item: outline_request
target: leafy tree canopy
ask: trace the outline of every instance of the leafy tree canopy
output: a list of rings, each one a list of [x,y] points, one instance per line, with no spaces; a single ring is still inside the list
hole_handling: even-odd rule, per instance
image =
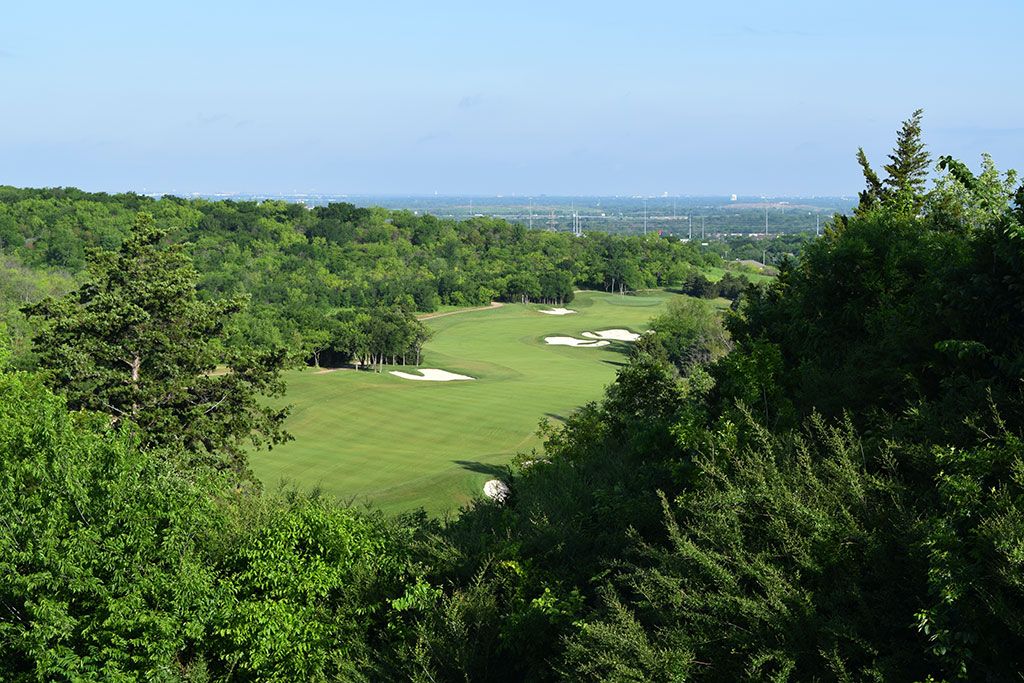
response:
[[[150,215],[140,213],[133,232],[116,251],[97,250],[90,253],[88,281],[76,291],[59,298],[49,298],[26,308],[26,314],[42,323],[33,343],[50,384],[66,394],[70,408],[107,413],[115,426],[127,421],[139,429],[141,442],[146,447],[171,447],[210,454],[236,467],[242,467],[244,442],[277,444],[286,438],[281,425],[288,411],[268,408],[260,397],[282,394],[284,387],[279,375],[286,357],[283,351],[224,346],[226,319],[242,305],[239,300],[202,301],[195,290],[198,276],[181,244],[167,244],[165,230],[156,227]]]

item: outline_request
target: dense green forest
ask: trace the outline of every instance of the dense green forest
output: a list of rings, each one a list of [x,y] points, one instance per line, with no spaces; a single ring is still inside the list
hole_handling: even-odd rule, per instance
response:
[[[20,296],[31,301],[32,326],[37,370],[15,370],[10,344],[0,351],[0,639],[0,667],[11,680],[815,681],[1020,681],[1024,656],[1024,188],[985,159],[980,174],[948,156],[934,164],[922,141],[919,112],[906,122],[881,173],[860,153],[866,184],[859,206],[782,264],[774,285],[746,288],[723,322],[703,306],[675,305],[659,319],[602,398],[544,432],[544,450],[523,455],[507,473],[512,495],[502,504],[482,501],[443,521],[415,514],[391,518],[297,491],[263,491],[250,480],[235,444],[242,438],[274,439],[281,415],[266,413],[252,397],[274,391],[283,358],[269,349],[309,330],[299,314],[476,303],[495,297],[566,300],[573,286],[628,287],[683,283],[703,258],[681,243],[529,233],[488,220],[457,223],[335,206],[320,212],[271,203],[244,205],[4,189],[0,227]],[[238,378],[218,383],[213,369],[226,358]],[[568,286],[543,289],[543,272],[571,277]],[[131,372],[145,361],[148,377]]]
[[[148,213],[173,242],[184,244],[199,275],[198,289],[204,299],[245,297],[246,302],[233,317],[227,343],[234,346],[281,347],[306,358],[381,362],[401,359],[414,360],[425,337],[413,313],[434,311],[440,306],[468,306],[500,301],[568,303],[576,289],[632,290],[678,284],[701,268],[722,263],[719,257],[673,239],[613,236],[599,233],[576,238],[568,234],[535,231],[497,219],[442,220],[409,212],[358,208],[344,203],[308,209],[300,204],[277,201],[243,202],[152,198],[131,194],[92,194],[68,188],[37,190],[0,187],[0,267],[7,276],[0,284],[0,317],[12,331],[15,356],[24,367],[30,367],[29,328],[16,309],[49,294],[71,291],[86,268],[90,249],[117,249],[130,232],[138,213]]]

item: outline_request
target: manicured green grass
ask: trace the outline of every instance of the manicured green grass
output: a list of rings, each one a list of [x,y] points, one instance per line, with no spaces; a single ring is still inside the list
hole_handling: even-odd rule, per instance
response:
[[[384,374],[346,370],[318,374],[311,370],[288,374],[288,402],[294,406],[287,427],[296,440],[269,452],[254,453],[250,461],[257,475],[271,488],[282,480],[306,488],[319,487],[327,493],[393,511],[423,507],[434,514],[453,510],[479,494],[485,481],[495,475],[517,453],[540,445],[535,433],[540,419],[559,419],[588,401],[598,399],[625,358],[628,344],[615,342],[599,349],[548,346],[542,338],[554,335],[579,336],[580,332],[619,328],[642,332],[651,318],[659,314],[672,294],[658,291],[635,297],[584,291],[568,307],[579,313],[558,317],[537,312],[543,305],[512,305],[437,318],[426,322],[436,334],[426,347],[422,367],[437,368],[472,376],[476,381],[446,382],[411,381]]]

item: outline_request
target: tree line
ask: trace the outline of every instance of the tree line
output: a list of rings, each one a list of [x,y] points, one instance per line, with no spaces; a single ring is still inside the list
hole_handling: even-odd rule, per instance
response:
[[[167,231],[169,241],[182,244],[199,276],[197,285],[202,297],[244,299],[225,341],[231,346],[284,347],[310,361],[329,356],[361,361],[417,356],[423,335],[412,313],[434,311],[440,306],[486,305],[493,300],[563,305],[571,301],[577,288],[623,292],[678,284],[695,271],[722,263],[719,257],[673,239],[590,235],[577,238],[567,234],[535,230],[493,219],[445,220],[404,211],[360,208],[342,203],[313,207],[279,201],[242,202],[83,192],[72,188],[28,189],[0,187],[0,253],[24,283],[0,300],[0,311],[14,338],[16,361],[29,368],[29,330],[15,309],[58,288],[69,292],[86,270],[93,249],[116,250],[127,239],[138,214],[150,214],[156,227]],[[361,312],[370,314],[371,321],[354,322]],[[400,332],[385,332],[391,325],[402,328]]]

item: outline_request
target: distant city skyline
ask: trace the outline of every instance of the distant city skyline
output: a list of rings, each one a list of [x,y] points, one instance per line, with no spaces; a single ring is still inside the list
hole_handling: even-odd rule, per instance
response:
[[[1008,0],[973,3],[927,2],[825,4],[814,2],[701,4],[576,2],[547,3],[395,2],[369,7],[319,1],[276,3],[183,0],[170,6],[112,0],[100,3],[11,3],[0,26],[0,82],[6,101],[0,112],[0,185],[80,187],[91,191],[376,196],[621,196],[644,195],[819,197],[852,196],[863,186],[854,155],[860,145],[880,169],[900,123],[917,107],[925,108],[924,138],[933,154],[952,154],[977,169],[981,152],[990,152],[999,167],[1024,169],[1024,95],[1014,85],[1024,4]]]
[[[742,195],[721,193],[709,194],[569,194],[548,193],[530,194],[479,194],[455,193],[451,194],[393,193],[247,192],[191,192],[178,195],[183,197],[238,198],[295,199],[306,197],[340,199],[350,198],[413,199],[498,199],[517,202],[548,199],[568,200],[573,198],[590,199],[641,200],[670,199],[689,200],[714,199],[735,202],[753,199],[772,200],[797,199],[848,199],[855,198],[857,193],[830,195],[806,195],[788,194],[766,195]],[[148,191],[137,193],[155,197],[174,195],[174,191]]]

